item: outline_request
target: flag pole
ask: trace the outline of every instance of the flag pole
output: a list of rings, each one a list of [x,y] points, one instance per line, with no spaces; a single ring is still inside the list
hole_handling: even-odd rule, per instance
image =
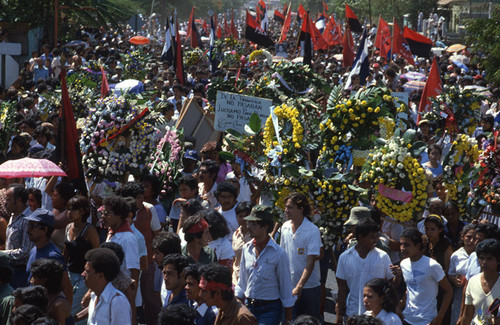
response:
[[[392,35],[391,46],[391,50],[390,55],[389,62],[392,62],[393,54],[394,37],[394,33],[395,19],[393,15],[393,24]]]

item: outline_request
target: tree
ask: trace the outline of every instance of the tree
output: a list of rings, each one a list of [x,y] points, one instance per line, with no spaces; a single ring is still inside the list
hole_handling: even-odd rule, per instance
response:
[[[500,85],[500,30],[500,5],[495,5],[490,19],[475,19],[466,21],[466,43],[476,56],[473,62],[479,64],[487,73],[487,79],[497,87]]]

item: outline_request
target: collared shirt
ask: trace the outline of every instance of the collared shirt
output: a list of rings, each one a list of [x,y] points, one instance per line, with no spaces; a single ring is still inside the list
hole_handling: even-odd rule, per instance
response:
[[[26,271],[29,275],[28,279],[30,279],[32,275],[30,269],[33,262],[39,259],[44,258],[51,259],[55,260],[61,264],[66,271],[66,262],[60,251],[58,247],[51,242],[50,241],[47,245],[41,248],[34,246],[30,252],[28,261],[26,267]]]
[[[304,218],[300,226],[296,229],[295,233],[293,233],[291,220],[289,220],[284,223],[281,229],[281,235],[280,246],[284,249],[288,256],[290,262],[291,280],[292,286],[295,287],[301,279],[303,272],[307,265],[307,260],[308,256],[319,256],[322,245],[320,233],[318,227],[306,218]],[[304,286],[304,288],[314,288],[320,286],[320,273],[319,260],[316,260],[314,264],[314,268],[308,280]]]
[[[197,315],[195,319],[195,324],[198,325],[213,325],[215,321],[216,315],[215,311],[210,307],[205,304],[206,303],[199,304],[195,301],[189,302],[189,303],[191,307],[197,311]]]
[[[272,300],[281,299],[284,308],[292,307],[296,301],[292,295],[292,289],[288,257],[285,251],[277,244],[273,240],[269,240],[267,244],[258,257],[256,256],[253,241],[246,243],[243,249],[240,265],[240,277],[235,289],[235,295],[241,299],[246,298],[265,300]]]
[[[4,252],[10,256],[12,266],[19,266],[26,265],[30,251],[34,245],[30,240],[27,232],[28,226],[28,220],[24,219],[31,214],[29,205],[19,216],[10,218],[6,233],[6,249]]]
[[[118,290],[114,288],[112,284],[109,282],[99,297],[99,299],[96,306],[97,295],[92,292],[89,307],[87,325],[101,325],[105,324],[114,325],[119,325],[132,324],[130,303],[124,294]]]
[[[166,298],[163,305],[165,307],[169,305],[184,304],[188,304],[189,301],[188,301],[185,289],[183,289],[177,296],[172,298],[172,300],[170,300],[173,294],[173,292],[169,290],[167,290],[167,293]]]
[[[363,290],[365,283],[372,279],[377,278],[392,279],[393,275],[390,269],[391,261],[387,253],[377,248],[370,251],[365,258],[361,258],[358,253],[355,245],[340,255],[338,263],[336,277],[346,281],[349,289],[349,293],[346,305],[347,306],[346,315],[350,316],[362,314],[366,311],[363,302]]]
[[[233,266],[232,279],[233,284],[236,285],[239,279],[240,265],[241,257],[244,244],[248,242],[252,239],[249,233],[243,234],[240,226],[233,235],[232,247],[235,254]]]
[[[215,320],[215,325],[256,325],[258,324],[257,320],[253,314],[243,305],[235,298],[233,298],[225,310],[220,310]]]
[[[123,262],[121,266],[122,271],[129,276],[131,276],[130,269],[135,269],[140,270],[139,252],[137,240],[132,231],[127,231],[123,232],[119,232],[112,235],[107,241],[113,242],[117,243],[121,245],[124,252],[124,258]]]

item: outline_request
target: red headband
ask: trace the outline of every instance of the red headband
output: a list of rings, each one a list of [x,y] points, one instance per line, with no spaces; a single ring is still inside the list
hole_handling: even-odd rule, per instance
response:
[[[213,281],[208,281],[204,278],[202,276],[201,280],[200,278],[199,287],[203,290],[213,291],[218,289],[226,291],[228,290],[232,290],[232,287],[230,287],[222,283],[220,283]]]
[[[208,223],[203,219],[200,220],[200,221],[188,229],[187,228],[186,234],[191,234],[198,233],[208,228]]]

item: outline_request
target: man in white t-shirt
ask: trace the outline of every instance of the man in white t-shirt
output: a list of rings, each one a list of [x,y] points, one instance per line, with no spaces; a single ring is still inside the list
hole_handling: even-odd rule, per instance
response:
[[[391,271],[391,261],[388,254],[376,247],[379,235],[379,226],[370,219],[358,223],[355,230],[355,236],[357,240],[357,244],[340,255],[336,274],[338,286],[337,319],[337,324],[341,324],[345,315],[350,316],[363,314],[365,310],[363,302],[363,289],[365,284],[370,280],[376,278],[393,279],[394,277]],[[363,215],[370,212],[368,208],[360,207],[356,207],[351,210],[351,214],[358,214]],[[364,219],[361,216],[356,219]]]
[[[453,297],[453,291],[440,264],[433,259],[423,255],[423,240],[422,235],[417,228],[411,228],[404,231],[400,238],[401,250],[404,258],[400,265],[392,268],[397,275],[402,274],[406,284],[407,289],[406,294],[406,304],[403,314],[405,323],[413,325],[441,324]],[[443,299],[438,313],[437,302],[438,287],[443,290]]]
[[[321,302],[320,269],[318,259],[321,253],[322,244],[320,230],[305,216],[310,216],[312,211],[308,201],[304,194],[300,193],[293,193],[285,198],[285,212],[287,220],[281,228],[281,236],[280,245],[285,251],[289,258],[293,293],[297,298],[294,307],[294,318],[303,314],[313,316],[321,320],[320,306]]]
[[[219,205],[216,209],[218,212],[222,214],[227,222],[230,232],[230,234],[226,237],[232,242],[233,233],[237,230],[239,226],[238,222],[236,218],[236,214],[235,210],[237,203],[237,189],[231,182],[225,181],[217,185],[217,189],[214,193],[215,196]]]

